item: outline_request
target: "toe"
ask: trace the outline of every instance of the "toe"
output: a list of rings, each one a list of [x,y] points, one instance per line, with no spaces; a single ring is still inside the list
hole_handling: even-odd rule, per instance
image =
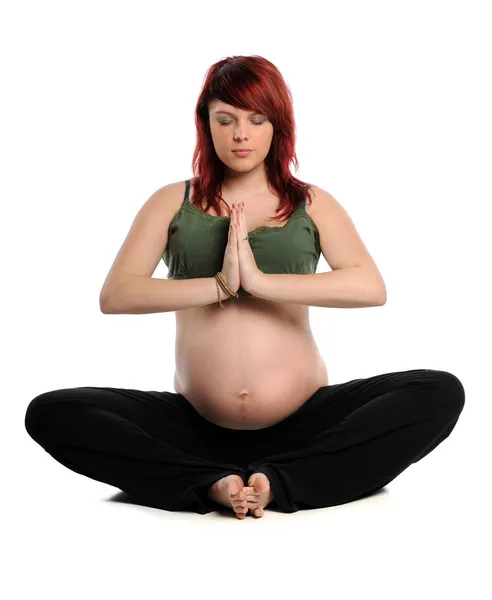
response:
[[[228,491],[231,496],[236,496],[241,490],[242,489],[239,482],[238,478],[234,477],[233,477],[229,483],[228,487]]]
[[[234,508],[247,506],[246,494],[243,487],[242,489],[237,479],[230,482],[228,489],[229,497],[231,504]]]
[[[237,516],[242,517],[244,517],[248,511],[248,507],[247,506],[239,505],[237,506],[233,506],[233,509]]]
[[[253,487],[257,492],[266,492],[270,486],[270,482],[265,474],[259,472],[252,475],[251,476],[248,481],[248,485]]]

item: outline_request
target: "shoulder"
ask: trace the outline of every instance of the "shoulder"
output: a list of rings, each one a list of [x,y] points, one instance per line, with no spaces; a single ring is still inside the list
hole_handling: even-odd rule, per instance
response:
[[[149,199],[154,205],[162,207],[163,210],[174,212],[178,211],[185,197],[186,185],[186,180],[180,180],[163,185],[154,192]]]
[[[331,193],[319,186],[311,185],[309,189],[309,197],[311,201],[306,203],[306,209],[310,217],[314,220],[317,213],[320,214],[327,210],[329,207],[339,203]]]

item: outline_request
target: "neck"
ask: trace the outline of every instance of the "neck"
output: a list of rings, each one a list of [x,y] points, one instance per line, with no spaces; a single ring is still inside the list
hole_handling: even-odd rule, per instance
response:
[[[268,180],[266,175],[266,171],[263,164],[257,168],[245,173],[234,172],[230,170],[226,172],[222,185],[222,191],[227,194],[232,196],[243,195],[256,195],[268,192]]]

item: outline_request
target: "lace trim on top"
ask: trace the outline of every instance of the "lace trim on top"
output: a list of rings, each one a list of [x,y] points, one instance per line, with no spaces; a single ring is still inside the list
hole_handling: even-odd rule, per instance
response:
[[[298,216],[304,214],[310,218],[305,211],[302,203],[291,215],[286,223],[281,226],[267,226],[263,225],[256,228],[249,232],[248,233],[248,237],[253,237],[257,235],[271,231],[277,232],[284,229]],[[213,215],[203,212],[191,202],[187,194],[181,208],[191,213],[199,215],[210,222],[216,222],[214,223],[230,221],[230,217],[222,215]]]

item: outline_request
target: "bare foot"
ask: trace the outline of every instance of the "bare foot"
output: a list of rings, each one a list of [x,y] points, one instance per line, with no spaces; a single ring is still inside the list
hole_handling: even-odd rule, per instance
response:
[[[245,517],[248,511],[248,507],[252,504],[256,505],[259,495],[253,488],[245,487],[242,478],[238,475],[231,474],[215,482],[208,490],[208,497],[218,503],[228,507],[232,507],[237,517],[241,519]]]
[[[254,516],[261,517],[264,513],[264,508],[273,500],[273,494],[271,490],[269,479],[264,473],[258,472],[251,475],[248,481],[248,485],[254,490],[253,498],[257,500],[248,501],[248,508]]]

